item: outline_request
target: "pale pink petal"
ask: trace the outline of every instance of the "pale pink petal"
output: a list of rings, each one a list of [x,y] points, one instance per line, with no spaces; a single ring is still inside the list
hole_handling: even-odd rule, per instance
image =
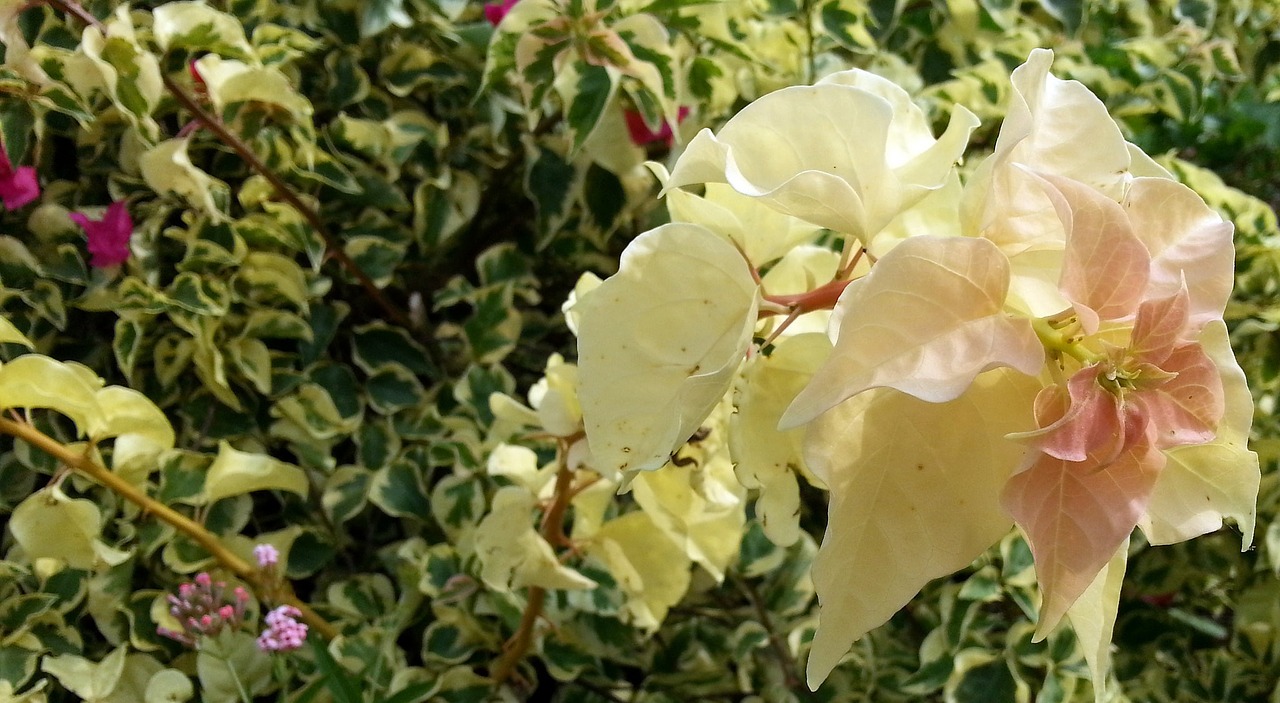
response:
[[[1208,320],[1221,318],[1234,281],[1234,251],[1232,243],[1233,226],[1207,205],[1201,197],[1185,185],[1161,178],[1140,178],[1134,180],[1125,204],[1135,233],[1144,243],[1152,257],[1149,297],[1172,295],[1185,284],[1189,291],[1190,319],[1196,331]]]
[[[1181,345],[1174,350],[1163,365],[1164,370],[1176,373],[1176,377],[1154,389],[1134,393],[1134,402],[1141,405],[1145,416],[1157,431],[1156,447],[1164,449],[1185,445],[1202,444],[1213,440],[1225,411],[1223,382],[1216,366],[1198,343]]]
[[[1134,233],[1125,210],[1118,204],[1087,185],[1059,176],[1040,174],[1048,185],[1046,191],[1067,231],[1067,237],[1060,288],[1079,313],[1086,332],[1095,333],[1099,320],[1121,320],[1135,314],[1146,290],[1151,260],[1146,248]]]
[[[1030,376],[1040,372],[1045,353],[1028,321],[1007,315],[1002,309],[1009,281],[1008,261],[992,242],[980,238],[919,236],[906,239],[877,262],[868,276],[851,283],[837,304],[839,331],[833,352],[783,415],[780,428],[797,427],[839,403],[870,388],[891,387],[929,402],[945,402],[960,396],[980,372],[1001,366],[1010,366]]]
[[[1070,462],[1089,462],[1095,466],[1110,463],[1122,451],[1124,438],[1124,417],[1120,400],[1097,381],[1103,367],[1096,365],[1079,370],[1068,380],[1070,404],[1065,413],[1037,399],[1037,420],[1045,429],[1031,435],[1031,446],[1053,458]],[[1056,412],[1059,417],[1055,419],[1048,412]],[[1055,403],[1061,403],[1060,394]]]
[[[1134,358],[1159,366],[1163,365],[1177,344],[1185,341],[1188,334],[1188,295],[1186,287],[1182,287],[1172,296],[1144,301],[1139,308],[1128,351]]]
[[[1045,455],[1028,470],[1013,476],[1003,489],[1002,504],[1026,535],[1034,557],[1037,577],[1043,596],[1038,633],[1043,634],[1052,630],[1067,610],[1085,590],[1131,532],[1145,509],[1157,477],[1165,461],[1164,454],[1153,448],[1142,430],[1136,429],[1139,435],[1115,461],[1100,469],[1058,459]]]

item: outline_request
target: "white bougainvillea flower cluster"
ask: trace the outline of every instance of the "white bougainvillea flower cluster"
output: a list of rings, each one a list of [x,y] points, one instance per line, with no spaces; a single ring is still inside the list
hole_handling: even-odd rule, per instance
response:
[[[1095,691],[1104,694],[1107,658],[1129,535],[1136,526],[1152,544],[1178,542],[1235,522],[1249,546],[1259,479],[1257,457],[1246,448],[1253,405],[1221,320],[1233,282],[1232,226],[1123,137],[1103,105],[1084,85],[1051,76],[1052,52],[1038,49],[1012,74],[1012,100],[994,149],[960,189],[955,166],[977,121],[961,107],[939,139],[903,90],[862,70],[832,75],[811,87],[779,89],[746,108],[716,133],[703,130],[672,166],[665,191],[673,195],[672,214],[681,221],[641,234],[624,254],[619,271],[572,308],[579,334],[580,394],[585,432],[596,461],[624,472],[659,468],[729,392],[740,412],[730,424],[729,445],[743,485],[759,491],[758,512],[773,539],[794,540],[795,476],[799,474],[830,490],[829,524],[813,569],[821,619],[808,656],[808,679],[816,687],[861,635],[883,623],[929,580],[963,568],[1017,525],[1031,546],[1043,598],[1037,636],[1069,617],[1095,675]],[[784,267],[824,229],[843,246],[834,274],[818,267]],[[771,290],[766,254],[778,267],[810,276],[806,292]],[[826,334],[784,334],[808,315],[829,315]],[[674,189],[708,183],[701,199]]]

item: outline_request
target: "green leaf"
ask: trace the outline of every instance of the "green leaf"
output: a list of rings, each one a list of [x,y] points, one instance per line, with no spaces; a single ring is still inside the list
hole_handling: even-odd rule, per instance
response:
[[[959,652],[955,661],[956,667],[945,687],[947,703],[1025,703],[1030,699],[1027,684],[1013,674],[1005,660],[982,650],[971,649]]]
[[[425,399],[425,391],[420,381],[404,367],[396,365],[387,365],[365,380],[365,391],[368,395],[369,404],[375,411],[385,415],[393,414],[399,410],[417,405]]]
[[[577,81],[566,111],[566,120],[573,136],[572,150],[576,152],[586,140],[599,122],[617,87],[616,77],[605,67],[581,63],[574,65],[578,73]]]
[[[364,467],[344,466],[334,471],[325,484],[321,502],[326,512],[332,521],[339,524],[351,519],[361,512],[367,504],[373,477],[370,471]]]
[[[201,699],[203,703],[239,703],[245,699],[242,690],[253,696],[260,695],[272,685],[272,657],[264,655],[256,646],[256,638],[248,632],[224,630],[218,636],[202,638],[200,647],[196,654],[196,669],[200,684]]]
[[[363,697],[360,692],[360,685],[351,678],[350,674],[336,662],[325,643],[317,637],[310,636],[308,642],[315,657],[316,665],[323,674],[325,684],[337,703],[363,703]]]
[[[403,0],[368,0],[361,5],[361,22],[360,33],[362,38],[370,37],[378,34],[392,25],[404,28],[412,27],[413,21],[403,8]]]
[[[344,245],[344,251],[367,276],[380,288],[389,285],[392,281],[398,267],[406,253],[405,247],[388,241],[382,237],[360,235],[348,239]]]
[[[404,459],[400,459],[374,473],[372,483],[369,489],[369,500],[379,507],[383,512],[396,517],[412,517],[424,520],[431,512],[432,502],[428,499],[424,486],[421,467]]]
[[[522,327],[522,314],[515,308],[512,291],[509,287],[500,287],[485,291],[476,297],[474,314],[464,323],[463,328],[471,348],[473,360],[478,363],[490,364],[499,362],[515,349]]]
[[[444,477],[436,482],[431,491],[430,512],[447,534],[456,535],[480,523],[485,510],[485,497],[482,482],[478,479],[471,476],[452,474]]]
[[[356,328],[352,341],[352,349],[354,360],[357,366],[368,374],[372,374],[388,365],[398,365],[419,376],[430,375],[430,369],[426,360],[426,352],[404,329],[376,322]]]
[[[90,500],[69,498],[57,486],[34,493],[15,508],[9,520],[8,528],[14,539],[23,549],[29,559],[44,557],[61,559],[73,568],[91,570],[107,565],[118,565],[129,557],[129,553],[111,548],[100,540],[102,517],[96,505]]]

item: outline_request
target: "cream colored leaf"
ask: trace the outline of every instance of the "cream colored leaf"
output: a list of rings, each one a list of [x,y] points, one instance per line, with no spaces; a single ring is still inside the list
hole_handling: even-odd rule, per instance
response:
[[[780,343],[769,356],[755,355],[748,361],[735,398],[737,412],[730,417],[729,444],[739,481],[747,488],[759,491],[755,510],[767,536],[777,544],[786,546],[795,542],[800,533],[799,522],[800,503],[796,472],[805,470],[802,455],[803,428],[783,432],[777,429],[778,420],[795,395],[804,387],[830,351],[831,346],[825,334],[811,333],[788,338]]]
[[[582,412],[578,397],[578,370],[577,365],[566,363],[559,354],[552,354],[548,359],[543,377],[531,387],[528,396],[531,405],[536,411],[539,423],[548,432],[559,437],[569,437],[579,432],[582,428]]]
[[[183,703],[194,696],[194,688],[190,680],[186,675],[175,669],[165,669],[151,676],[148,682],[144,694],[144,703]]]
[[[122,646],[115,649],[99,662],[94,662],[76,655],[66,654],[44,658],[41,664],[42,670],[54,676],[62,685],[87,703],[98,703],[106,699],[117,684],[124,670],[127,648]]]
[[[967,392],[948,403],[932,404],[889,389],[875,390],[847,401],[815,420],[805,441],[805,458],[815,474],[827,484],[831,497],[827,529],[812,571],[821,611],[806,671],[811,688],[821,683],[858,638],[887,620],[930,580],[964,567],[1009,530],[1013,523],[1000,507],[1000,490],[1025,450],[1003,436],[1032,428],[1032,403],[1039,386],[1034,379],[1004,368],[981,374]]]
[[[674,166],[666,190],[701,183],[727,183],[744,196],[757,198],[780,212],[867,241],[906,208],[945,183],[978,121],[966,108],[956,107],[945,135],[936,141],[924,124],[924,116],[900,87],[858,70],[831,75],[815,86],[793,86],[767,94],[737,113],[716,135],[706,129],[696,135]]]
[[[154,136],[159,131],[149,115],[159,103],[164,91],[163,79],[157,57],[139,44],[128,6],[121,4],[103,24],[87,26],[82,33],[81,54],[98,74],[97,83],[105,88],[109,96],[126,116]],[[105,27],[105,35],[98,27]]]
[[[10,343],[22,345],[30,349],[34,346],[30,340],[24,335],[6,318],[0,316],[0,343]]]
[[[206,83],[209,96],[218,112],[222,112],[230,105],[241,102],[253,102],[265,104],[282,110],[295,120],[308,122],[313,110],[311,103],[295,89],[289,78],[276,68],[254,66],[231,59],[224,59],[215,54],[207,54],[196,62],[196,69]]]
[[[113,471],[132,483],[139,484],[157,467],[156,460],[161,453],[174,447],[175,433],[165,414],[148,398],[138,391],[118,386],[110,386],[97,392],[95,398],[102,412],[103,423],[89,432],[94,441],[115,437],[110,465]]]
[[[723,580],[724,571],[737,555],[745,521],[744,491],[734,476],[732,465],[724,454],[696,457],[698,447],[688,452],[696,456],[681,457],[685,465],[669,464],[660,471],[646,472],[636,476],[631,486],[636,501],[658,528],[677,544],[683,547],[688,557],[705,569],[718,581]]]
[[[491,475],[504,477],[523,487],[533,495],[537,495],[548,484],[555,471],[554,465],[549,466],[547,471],[540,471],[537,456],[533,450],[523,446],[501,443],[490,453],[487,463],[487,472]]]
[[[701,225],[735,243],[755,266],[763,266],[783,256],[795,246],[814,239],[821,230],[818,226],[776,210],[760,199],[741,194],[728,185],[720,183],[707,183],[703,196],[677,189],[666,192],[667,207],[673,221],[686,222]],[[664,180],[667,175],[663,171],[659,177]]]
[[[96,397],[102,382],[92,372],[86,373],[84,368],[36,354],[27,354],[0,366],[0,408],[45,408],[52,409],[70,418],[83,434],[103,425],[103,416]]]
[[[1002,310],[1009,281],[1008,261],[990,241],[976,238],[919,236],[905,240],[876,263],[869,275],[850,284],[836,305],[839,331],[832,354],[784,414],[779,427],[797,427],[846,399],[873,387],[893,388],[931,402],[944,402],[958,397],[979,373],[1000,366],[1009,366],[1029,375],[1038,373],[1044,361],[1044,350],[1027,320],[1011,317]]]
[[[649,632],[657,631],[671,607],[680,601],[687,591],[691,582],[690,562],[683,549],[668,538],[644,511],[628,513],[607,522],[597,531],[588,549],[589,554],[603,562],[620,587],[628,596],[624,609],[631,623],[636,627]]]
[[[1098,574],[1093,581],[1066,613],[1083,652],[1091,673],[1096,703],[1104,703],[1108,700],[1107,683],[1111,660],[1110,651],[1115,620],[1117,615],[1120,593],[1127,564],[1129,541],[1127,537],[1108,564]]]
[[[165,2],[152,12],[153,20],[152,30],[157,44],[166,51],[173,45],[184,45],[188,36],[196,37],[198,43],[192,44],[193,48],[203,49],[208,47],[211,36],[224,47],[238,51],[245,55],[253,55],[253,50],[246,38],[244,28],[234,16],[215,9],[202,2],[194,1]]]
[[[73,568],[87,570],[122,563],[130,553],[113,549],[99,540],[102,518],[96,505],[90,500],[69,498],[58,487],[37,491],[22,501],[11,514],[8,525],[11,534],[30,560],[45,557],[61,559]]]
[[[177,138],[163,141],[139,156],[139,166],[143,177],[149,187],[158,194],[172,193],[176,194],[217,221],[225,220],[225,214],[220,203],[226,203],[228,190],[226,184],[213,178],[193,165],[188,155],[189,138]]]
[[[756,319],[758,289],[744,261],[734,247],[701,226],[670,223],[642,234],[626,248],[618,272],[574,305],[579,327],[579,395],[587,436],[597,467],[603,472],[655,469],[665,464],[671,452],[689,438],[725,394],[747,348]]]
[[[597,585],[594,581],[561,564],[551,546],[534,528],[534,509],[538,500],[528,490],[519,486],[506,486],[495,494],[491,510],[478,525],[474,534],[475,552],[481,563],[481,578],[489,588],[504,591],[530,586],[552,589],[590,589]]]
[[[1253,542],[1256,507],[1260,482],[1259,458],[1247,445],[1253,418],[1253,402],[1244,374],[1234,357],[1224,322],[1217,320],[1206,325],[1198,339],[1217,368],[1222,379],[1226,404],[1226,413],[1219,426],[1218,436],[1208,444],[1179,447],[1166,452],[1168,461],[1156,483],[1146,514],[1138,524],[1151,544],[1168,544],[1184,541],[1220,528],[1224,519],[1231,519],[1242,531],[1242,549],[1247,550]]]
[[[223,498],[261,490],[282,490],[291,492],[306,498],[309,485],[305,472],[296,466],[278,460],[265,454],[238,451],[225,441],[220,441],[218,453],[208,470],[202,496],[208,504]]]

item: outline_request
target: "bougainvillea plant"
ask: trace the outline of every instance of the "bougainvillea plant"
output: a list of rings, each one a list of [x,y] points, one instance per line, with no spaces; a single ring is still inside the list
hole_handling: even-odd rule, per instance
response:
[[[742,453],[766,444],[789,447],[788,433],[804,432],[798,451],[750,476],[763,491],[791,491],[761,518],[778,535],[794,534],[795,494],[784,475],[803,465],[830,491],[829,522],[813,571],[822,613],[808,661],[809,684],[817,688],[856,640],[904,606],[927,581],[966,566],[1017,524],[1031,546],[1042,597],[1037,637],[1043,638],[1068,616],[1083,644],[1101,697],[1130,531],[1138,526],[1154,544],[1187,540],[1233,520],[1251,545],[1259,472],[1257,456],[1246,448],[1253,402],[1230,349],[1222,318],[1233,280],[1232,228],[1199,197],[1125,140],[1100,101],[1081,84],[1051,75],[1052,53],[1038,49],[1013,75],[1013,99],[993,152],[961,182],[954,168],[977,121],[959,106],[937,140],[905,91],[885,79],[857,70],[765,95],[715,132],[699,132],[664,178],[675,221],[639,236],[624,253],[619,273],[577,300],[582,405],[588,443],[596,461],[621,473],[661,469],[730,394],[742,419],[728,442]],[[822,231],[841,244],[837,263],[823,267],[810,245]],[[770,227],[724,227],[725,211],[750,224],[761,206],[775,213]],[[754,465],[751,455],[735,452],[740,472]],[[768,275],[786,267],[797,273],[774,283]],[[702,198],[676,189],[707,183]]]
[[[1280,159],[1280,11],[1271,1],[1115,3],[984,0],[396,0],[271,2],[0,0],[0,460],[0,703],[316,701],[387,703],[744,701],[1062,703],[1109,698],[1154,703],[1275,699],[1280,670],[1280,483],[1256,470],[1278,463],[1280,229],[1271,206],[1226,184],[1278,201],[1272,178]]]

